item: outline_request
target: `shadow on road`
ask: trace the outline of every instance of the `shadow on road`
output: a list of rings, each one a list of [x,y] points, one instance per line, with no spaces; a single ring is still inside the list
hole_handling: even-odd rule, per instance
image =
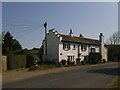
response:
[[[105,74],[109,75],[118,76],[120,75],[120,67],[118,68],[104,68],[92,70],[87,71],[87,72],[92,73],[98,73]]]

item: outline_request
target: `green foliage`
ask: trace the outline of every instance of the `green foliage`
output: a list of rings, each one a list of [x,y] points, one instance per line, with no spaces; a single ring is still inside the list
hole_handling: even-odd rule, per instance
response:
[[[76,63],[79,64],[80,64],[80,58],[76,58]]]
[[[81,64],[84,65],[87,63],[83,60],[82,62],[81,60]]]
[[[61,60],[61,65],[66,65],[66,60]]]
[[[13,39],[13,36],[8,32],[4,34],[6,35],[3,36],[2,43],[2,53],[4,54],[8,54],[13,53],[13,51],[17,50],[22,49],[21,45],[19,43],[16,39]]]
[[[84,57],[84,60],[86,64],[87,64],[91,63],[89,61],[89,55],[88,55]]]
[[[41,60],[42,60],[43,51],[43,45],[42,45],[37,53],[37,54],[40,59]],[[42,62],[44,61],[41,61],[41,63]]]
[[[34,71],[39,70],[37,71],[42,70],[46,70],[55,68],[59,67],[55,64],[41,64],[37,67],[35,66],[31,66],[28,71]]]
[[[68,65],[72,65],[76,62],[73,61],[73,62],[68,59],[67,62]]]
[[[108,60],[111,61],[120,61],[120,45],[109,45],[108,48]]]
[[[17,50],[12,53],[15,55],[26,55],[30,52],[26,49],[22,49],[24,50]]]
[[[26,55],[8,55],[7,65],[8,69],[12,69],[25,68],[26,66]]]
[[[40,60],[38,56],[36,55],[28,54],[27,56],[27,60],[26,67],[28,68],[34,65],[34,61],[36,60]],[[39,61],[38,62],[39,64]]]
[[[119,76],[115,78],[107,84],[106,88],[109,90],[111,90],[113,88],[117,90],[120,90],[120,76]]]
[[[89,63],[92,64],[96,64],[100,63],[102,58],[100,53],[89,53]]]

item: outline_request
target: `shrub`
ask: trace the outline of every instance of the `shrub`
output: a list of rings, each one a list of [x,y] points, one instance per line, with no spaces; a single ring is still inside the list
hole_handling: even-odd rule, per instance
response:
[[[63,65],[66,65],[66,60],[61,60],[61,64]]]
[[[86,64],[84,60],[80,62],[82,63],[80,64],[85,65]]]
[[[120,54],[119,56],[120,52],[120,45],[108,45],[108,60],[111,61],[120,61]]]
[[[95,64],[100,63],[102,58],[100,53],[89,53],[89,63],[91,64]]]
[[[76,63],[79,64],[80,64],[80,58],[76,58]]]
[[[73,62],[68,59],[67,62],[68,65],[72,65],[76,63],[75,62],[74,60]]]
[[[91,63],[89,61],[89,55],[88,55],[84,57],[84,60],[86,64],[87,64]]]
[[[105,63],[107,61],[104,59],[103,58],[102,63]]]
[[[31,54],[27,55],[27,62],[26,67],[28,68],[34,65],[34,61],[36,60],[39,60],[39,57],[36,55],[29,55]],[[38,61],[38,62],[39,62],[40,61]]]
[[[72,65],[72,63],[68,58],[67,63],[68,65]]]
[[[7,65],[8,69],[12,69],[25,68],[26,66],[26,55],[8,55]]]

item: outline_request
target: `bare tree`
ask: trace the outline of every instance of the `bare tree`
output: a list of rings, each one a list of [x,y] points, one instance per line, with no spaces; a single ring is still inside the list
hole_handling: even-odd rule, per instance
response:
[[[120,32],[118,31],[119,32],[114,32],[107,41],[107,44],[112,44],[113,45],[120,44]]]

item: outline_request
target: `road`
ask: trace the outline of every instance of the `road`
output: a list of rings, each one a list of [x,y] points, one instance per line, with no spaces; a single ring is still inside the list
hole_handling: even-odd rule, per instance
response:
[[[120,73],[117,71],[120,71],[120,67],[118,67],[118,63],[114,62],[110,63],[94,65],[90,65],[78,66],[73,66],[70,70],[66,70],[61,72],[54,72],[42,75],[39,75],[35,77],[29,78],[22,80],[17,81],[9,83],[5,83],[3,84],[3,88],[105,88],[108,83],[117,76],[120,75]],[[65,68],[67,68],[66,66]],[[35,73],[34,71],[33,73]]]

